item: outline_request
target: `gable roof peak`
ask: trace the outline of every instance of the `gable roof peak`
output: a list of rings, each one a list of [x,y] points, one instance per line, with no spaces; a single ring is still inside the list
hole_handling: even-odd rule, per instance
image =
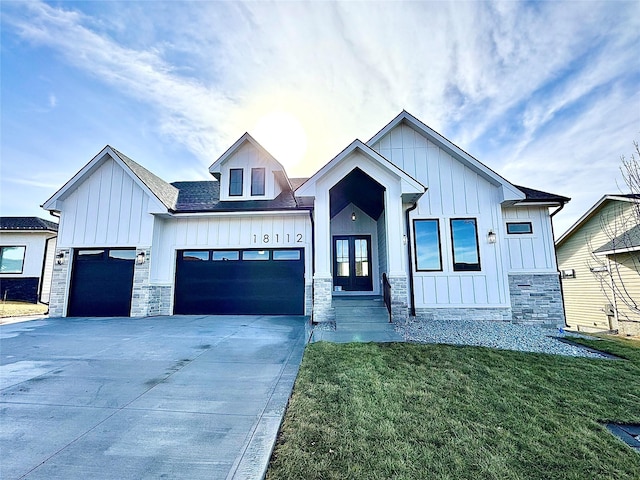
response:
[[[127,172],[142,189],[155,198],[168,210],[173,209],[178,196],[178,190],[170,184],[154,174],[108,144],[76,173],[72,178],[47,200],[40,207],[50,210],[57,210],[56,202],[63,197],[66,193],[72,190],[74,185],[93,173],[96,169],[104,163],[107,157],[111,159]]]
[[[525,199],[526,195],[510,182],[445,137],[428,126],[410,113],[403,109],[401,112],[367,142],[368,146],[372,147],[392,130],[402,123],[406,123],[413,129],[456,159],[494,185],[501,187],[502,191],[503,201],[520,201]]]
[[[221,172],[221,166],[246,143],[250,144],[260,152],[271,162],[278,167],[273,170],[281,170],[284,174],[288,186],[291,190],[291,185],[286,174],[286,171],[283,165],[269,152],[249,133],[245,132],[242,136],[227,149],[209,168],[209,172],[218,180]]]

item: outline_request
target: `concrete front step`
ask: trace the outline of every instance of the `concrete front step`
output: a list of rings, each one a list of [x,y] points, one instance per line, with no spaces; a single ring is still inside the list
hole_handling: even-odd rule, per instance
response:
[[[334,311],[337,318],[340,317],[388,317],[388,310],[384,307],[334,307]]]
[[[334,296],[332,301],[334,309],[337,329],[353,324],[364,324],[369,325],[389,323],[389,316],[388,311],[381,296],[364,296],[336,297]]]
[[[332,299],[333,306],[384,306],[384,302],[382,296],[333,296]]]

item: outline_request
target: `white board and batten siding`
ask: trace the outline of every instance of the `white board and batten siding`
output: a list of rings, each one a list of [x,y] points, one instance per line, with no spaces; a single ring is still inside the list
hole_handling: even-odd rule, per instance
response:
[[[489,229],[499,233],[502,220],[500,205],[500,187],[492,183],[406,124],[400,124],[371,147],[427,187],[427,191],[419,201],[417,209],[410,213],[412,239],[414,240],[413,219],[439,219],[442,266],[442,272],[415,272],[415,245],[412,245],[414,263],[411,267],[414,277],[414,294],[417,307],[506,307],[510,304],[507,278],[499,245],[486,242]],[[454,272],[450,220],[459,218],[476,218],[481,268],[480,272]]]
[[[557,269],[554,246],[551,242],[553,235],[550,215],[547,207],[515,207],[511,208],[503,208],[503,215],[504,223],[501,227],[503,248],[505,255],[505,261],[509,272],[521,274],[530,273],[556,273]],[[506,223],[530,222],[532,227],[532,234],[508,234]]]
[[[177,250],[200,249],[254,249],[303,248],[305,256],[305,282],[311,283],[311,226],[308,211],[299,212],[248,214],[225,214],[201,216],[190,216],[181,218],[157,219],[155,228],[151,267],[151,283],[158,285],[173,285],[174,281],[176,254]]]
[[[58,247],[131,247],[151,245],[154,218],[150,211],[151,203],[156,202],[114,160],[108,158],[86,178],[80,185],[61,200],[64,206],[60,222],[60,235],[58,239]]]

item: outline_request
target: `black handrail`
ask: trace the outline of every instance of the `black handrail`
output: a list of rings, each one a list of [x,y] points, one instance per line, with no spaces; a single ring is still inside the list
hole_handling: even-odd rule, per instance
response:
[[[391,306],[391,285],[387,277],[386,273],[383,273],[382,277],[383,283],[383,299],[389,313],[389,322],[392,323]]]

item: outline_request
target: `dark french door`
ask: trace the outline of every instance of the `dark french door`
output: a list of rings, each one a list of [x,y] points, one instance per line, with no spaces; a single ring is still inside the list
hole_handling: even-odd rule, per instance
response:
[[[333,237],[333,272],[334,286],[340,287],[344,291],[373,291],[371,256],[371,236],[367,235],[348,235],[346,236],[337,236]]]

